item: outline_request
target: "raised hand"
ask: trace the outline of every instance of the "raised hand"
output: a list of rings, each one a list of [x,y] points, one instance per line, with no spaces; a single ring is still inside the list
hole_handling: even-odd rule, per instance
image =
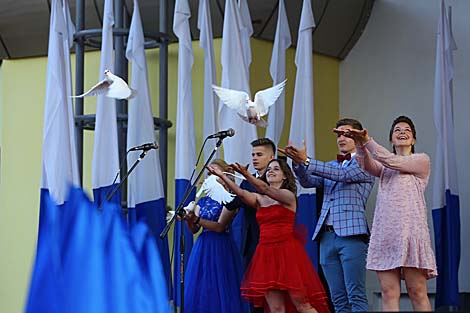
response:
[[[189,220],[187,221],[196,222],[194,221],[198,218],[197,217],[193,211],[190,211],[186,213],[183,218],[185,219],[183,220]]]
[[[293,145],[291,140],[289,140],[288,145],[284,148],[278,148],[277,150],[282,153],[286,155],[287,157],[291,158],[294,163],[299,164],[304,162],[307,158],[307,154],[305,141],[302,141],[302,148],[298,148]]]
[[[245,166],[242,165],[238,163],[233,163],[235,164],[230,164],[230,167],[236,172],[241,174],[246,177],[251,174],[248,172],[249,164]]]
[[[207,170],[212,174],[217,175],[215,176],[221,177],[225,176],[225,175],[221,169],[217,166],[209,165],[208,167],[207,165]]]
[[[346,137],[353,139],[355,142],[356,146],[362,146],[370,140],[370,138],[368,135],[367,129],[360,130],[356,129],[340,129],[334,128],[333,131],[334,132],[340,136],[340,135],[344,135]]]

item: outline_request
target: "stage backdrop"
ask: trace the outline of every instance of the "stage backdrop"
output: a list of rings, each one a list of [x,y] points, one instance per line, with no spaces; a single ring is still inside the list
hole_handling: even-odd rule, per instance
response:
[[[386,0],[375,2],[373,13],[364,34],[346,59],[340,66],[340,115],[358,117],[378,142],[388,147],[388,133],[393,119],[402,114],[411,116],[417,128],[416,152],[425,152],[431,156],[431,177],[426,193],[426,200],[428,207],[428,222],[431,228],[431,237],[434,241],[433,224],[431,215],[434,160],[436,136],[433,114],[434,80],[435,70],[436,41],[440,6],[440,0]],[[457,49],[454,53],[454,118],[457,165],[460,196],[461,241],[460,278],[460,292],[470,292],[470,268],[466,266],[470,261],[470,250],[464,248],[470,245],[470,233],[465,223],[470,221],[470,164],[465,157],[470,154],[469,139],[467,133],[470,110],[469,100],[470,96],[470,64],[468,60],[470,53],[470,21],[466,12],[470,12],[470,2],[466,1],[446,0],[446,4],[452,6],[453,33],[457,44]],[[380,290],[374,273],[369,273],[367,283],[369,291],[369,300],[374,310],[379,310],[378,297],[375,293]],[[368,214],[371,221],[375,200],[375,194],[369,200]],[[435,280],[431,280],[428,285],[430,293],[435,292]]]
[[[0,181],[0,290],[0,301],[4,312],[18,312],[22,311],[29,280],[29,275],[34,256],[37,232],[39,200],[39,189],[41,173],[42,139],[46,68],[46,58],[31,58],[18,60],[4,60],[0,67],[0,144],[1,148]],[[335,136],[330,133],[338,116],[338,106],[339,60],[314,54],[315,119],[316,154],[319,159],[326,160],[333,158],[336,152]],[[272,85],[269,69],[272,42],[251,39],[252,63],[250,69],[250,87],[253,92]],[[196,144],[198,150],[202,144],[203,114],[203,75],[204,62],[203,51],[198,42],[193,42],[193,49],[195,57],[192,75],[195,112]],[[286,121],[280,141],[282,145],[286,145],[290,122],[295,72],[294,61],[295,49],[290,48],[287,53]],[[174,122],[176,114],[177,58],[178,44],[172,44],[169,48],[169,103],[169,119]],[[158,50],[146,51],[148,63],[149,81],[154,112],[158,112]],[[169,129],[168,174],[168,204],[174,205],[174,169],[175,129],[176,125]],[[84,188],[91,193],[91,161],[93,146],[93,133],[86,130],[84,138]],[[96,83],[100,56],[98,52],[90,52],[85,55],[85,89]],[[220,54],[221,40],[217,38],[214,43],[217,80],[220,84]],[[95,113],[96,98],[86,98],[85,103],[85,114]],[[74,73],[74,55],[72,55],[72,72]],[[260,130],[259,135],[264,136],[264,130]],[[173,246],[170,238],[169,247]]]

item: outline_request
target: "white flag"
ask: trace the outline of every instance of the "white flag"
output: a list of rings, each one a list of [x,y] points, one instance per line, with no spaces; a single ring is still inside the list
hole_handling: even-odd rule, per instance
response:
[[[458,189],[458,175],[456,163],[456,153],[454,135],[453,106],[453,81],[454,75],[453,52],[457,48],[452,33],[450,19],[446,12],[445,4],[443,0],[441,2],[437,36],[436,59],[434,95],[434,121],[437,133],[436,140],[436,152],[433,173],[434,177],[433,186],[433,218],[437,266],[439,273],[436,283],[436,299],[435,304],[436,308],[443,307],[460,307],[459,285],[460,243],[460,207]]]
[[[189,179],[195,164],[196,159],[195,142],[194,113],[192,97],[192,88],[191,71],[193,63],[193,54],[189,23],[190,13],[188,0],[177,0],[175,6],[173,30],[179,40],[178,55],[178,88],[177,101],[176,134],[175,171],[175,206],[177,207],[183,199],[184,192],[191,183]],[[185,254],[184,263],[187,264],[193,242],[192,233],[185,224],[179,221],[175,222],[174,243],[174,255],[180,255],[180,245],[179,241],[181,234],[181,228],[184,228],[185,242]],[[175,286],[173,296],[174,301],[177,306],[181,305],[180,300],[181,293],[185,291],[179,289],[180,285],[176,285],[180,280],[180,264],[179,260],[175,262],[174,273],[174,278]],[[195,191],[185,204],[194,199]]]
[[[296,70],[296,76],[293,105],[289,138],[295,146],[302,147],[302,142],[304,139],[309,157],[315,157],[314,108],[313,55],[313,42],[312,33],[315,23],[310,0],[304,0],[302,10],[298,34],[298,38],[295,58]],[[308,229],[309,235],[313,234],[316,223],[316,192],[315,188],[304,188],[298,184],[298,205],[296,221],[305,225]],[[314,264],[318,267],[318,256],[316,244],[308,243],[305,247]]]
[[[240,17],[240,32],[242,47],[247,73],[248,83],[249,81],[249,68],[252,60],[251,55],[251,48],[250,39],[253,33],[253,30],[251,18],[248,5],[247,0],[238,0],[238,5]]]
[[[312,32],[315,25],[311,4],[309,0],[304,0],[299,28],[297,45],[295,57],[296,70],[296,77],[291,122],[289,139],[290,138],[295,146],[301,147],[303,139],[305,141],[308,153],[311,157],[315,157],[314,122],[314,93],[313,89],[314,85],[313,80],[313,43]]]
[[[130,85],[137,92],[135,97],[129,100],[128,117],[127,149],[147,143],[151,143],[155,142],[155,134],[152,109],[148,81],[147,65],[144,48],[144,37],[138,3],[134,0],[134,8],[126,52],[126,56],[132,65],[132,81]],[[164,198],[164,192],[158,150],[150,150],[128,179],[128,206],[134,208],[137,204]],[[139,152],[132,152],[127,156],[128,168],[130,168],[139,157]]]
[[[285,9],[284,0],[279,0],[278,15],[278,19],[271,60],[270,68],[270,72],[273,82],[273,86],[280,83],[286,79],[286,50],[291,46],[291,36],[289,26]],[[285,93],[280,96],[276,102],[271,108],[268,117],[268,125],[266,129],[266,137],[271,139],[277,146],[284,127],[285,99]]]
[[[58,204],[64,205],[70,186],[79,186],[80,182],[75,143],[75,128],[71,97],[72,95],[70,61],[70,50],[74,29],[71,21],[67,3],[60,0],[52,0],[51,5],[46,83],[46,90],[44,110],[43,148],[42,175],[40,197],[40,215],[38,229],[37,247],[35,260],[32,270],[29,290],[24,309],[25,312],[56,312],[65,310],[67,306],[63,302],[64,295],[62,267],[60,263],[58,230],[62,221]]]
[[[239,9],[234,0],[226,0],[224,22],[223,28],[221,57],[222,61],[222,87],[237,90],[244,91],[250,94],[248,67],[244,55],[240,51],[246,52],[242,43],[241,34],[242,23],[240,16]],[[242,164],[249,164],[251,161],[251,147],[250,143],[257,138],[257,135],[255,126],[244,121],[238,116],[234,110],[230,109],[220,102],[219,105],[219,117],[218,122],[219,126],[219,130],[231,128],[235,129],[235,136],[224,140],[224,158],[229,163],[238,162]]]
[[[216,108],[217,98],[215,94],[212,90],[212,85],[216,83],[216,71],[214,57],[213,36],[211,20],[209,0],[199,0],[198,28],[200,29],[200,47],[204,49],[204,121],[203,132],[204,138],[207,138],[208,136],[217,132],[217,106]],[[213,145],[207,144],[204,148],[204,156],[206,160],[213,149]],[[216,158],[218,155],[218,151],[215,156]]]
[[[94,140],[94,146],[92,164],[92,183],[95,199],[99,203],[105,199],[107,193],[113,189],[112,183],[114,178],[119,170],[119,157],[117,131],[116,104],[114,99],[100,95],[97,97],[96,118]],[[114,23],[113,10],[113,0],[104,0],[104,9],[102,35],[101,58],[100,69],[99,73],[100,81],[104,78],[104,71],[107,69],[114,73],[113,40],[113,27]],[[120,203],[119,193],[112,199]],[[118,177],[117,183],[120,182]]]
[[[41,188],[48,190],[55,201],[60,205],[64,202],[69,186],[79,186],[80,182],[77,159],[76,148],[75,126],[71,96],[72,94],[70,60],[70,48],[73,43],[72,39],[74,30],[70,17],[68,6],[66,2],[62,6],[62,1],[57,0],[52,3],[51,21],[50,25],[48,55],[43,137],[43,163]]]
[[[163,240],[157,237],[166,226],[166,202],[164,198],[164,191],[158,150],[150,150],[134,171],[128,178],[128,214],[130,223],[133,228],[137,220],[144,220],[148,226],[156,240],[163,271],[167,282],[166,286],[171,287],[171,272],[167,237]],[[134,0],[134,7],[127,45],[126,56],[132,65],[132,81],[130,85],[137,92],[135,97],[129,100],[128,116],[127,149],[147,143],[155,142],[155,134],[151,101],[148,80],[147,65],[144,47],[144,36],[138,1]],[[129,170],[143,151],[128,153],[127,164]],[[171,288],[160,288],[161,297],[167,299]]]

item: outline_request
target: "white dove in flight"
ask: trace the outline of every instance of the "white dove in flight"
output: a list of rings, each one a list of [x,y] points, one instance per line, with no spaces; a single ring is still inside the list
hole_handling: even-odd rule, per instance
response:
[[[254,99],[252,102],[247,92],[223,88],[218,86],[212,85],[213,90],[224,104],[231,109],[236,110],[240,117],[247,122],[262,127],[267,127],[267,122],[261,118],[267,114],[271,105],[273,105],[282,93],[286,83],[286,80],[272,87],[256,92]]]
[[[107,97],[118,99],[128,99],[133,97],[136,95],[136,91],[130,88],[126,82],[122,78],[118,76],[113,74],[109,69],[104,71],[105,78],[94,86],[89,90],[81,95],[73,96],[75,98],[81,98],[91,96],[103,95]]]

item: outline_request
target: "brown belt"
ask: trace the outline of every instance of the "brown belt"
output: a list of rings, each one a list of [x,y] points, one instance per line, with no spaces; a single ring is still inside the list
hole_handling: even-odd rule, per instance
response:
[[[333,225],[323,225],[323,230],[327,232],[334,232],[334,228]]]

